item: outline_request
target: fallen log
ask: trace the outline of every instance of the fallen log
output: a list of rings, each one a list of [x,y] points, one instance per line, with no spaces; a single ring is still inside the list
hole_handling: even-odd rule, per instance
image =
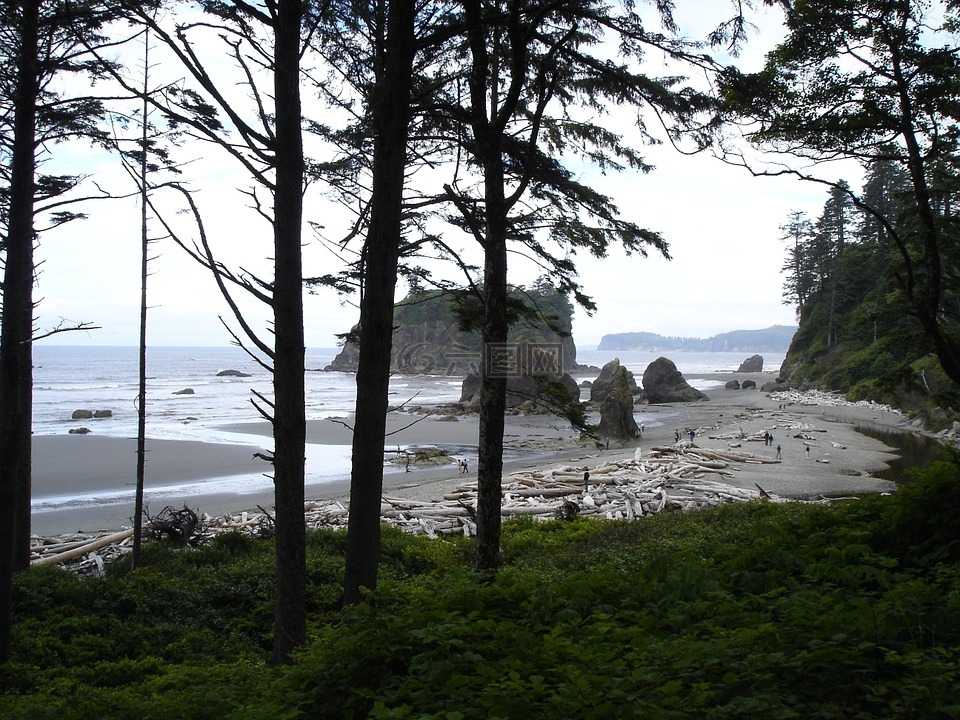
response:
[[[115,543],[118,543],[133,535],[133,528],[120,532],[98,538],[90,542],[67,551],[51,555],[46,555],[35,560],[30,564],[35,565],[60,564],[65,563],[81,558],[89,553],[100,549]]]

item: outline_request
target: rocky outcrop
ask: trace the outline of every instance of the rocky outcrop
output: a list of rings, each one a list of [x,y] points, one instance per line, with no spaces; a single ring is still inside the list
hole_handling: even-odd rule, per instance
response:
[[[729,381],[725,384],[725,388],[729,390],[738,390],[742,388],[739,381],[734,379]]]
[[[689,385],[685,380],[672,361],[663,357],[661,357],[649,364],[642,377],[642,384],[649,403],[691,402],[706,399],[706,395]]]
[[[71,417],[75,420],[82,419],[93,419],[93,412],[89,410],[85,409],[78,409],[73,412]]]
[[[195,393],[194,389],[190,388],[186,388],[181,390],[172,392],[173,395],[194,395]]]
[[[482,361],[481,338],[478,330],[464,331],[462,327],[464,304],[456,302],[456,294],[422,292],[409,295],[395,306],[391,356],[391,370],[396,373],[458,376],[479,373]],[[506,346],[492,348],[486,362],[500,362],[502,358],[521,366],[531,365],[529,374],[541,374],[547,371],[530,360],[539,361],[542,356],[549,356],[562,372],[580,372],[576,357],[576,347],[571,335],[573,307],[560,293],[539,288],[531,291],[518,291],[512,302],[537,308],[541,315],[521,315],[510,328]],[[357,339],[360,329],[355,326],[345,337],[343,348],[325,370],[355,373],[359,358]],[[524,356],[524,343],[539,350],[536,356]]]
[[[596,379],[590,385],[590,402],[600,404],[613,389],[620,386],[623,381],[631,395],[636,395],[639,391],[633,373],[621,364],[618,357],[604,365]]]
[[[506,403],[508,411],[513,413],[540,414],[562,413],[559,403],[565,400],[572,403],[579,403],[580,390],[576,382],[570,375],[565,373],[561,376],[547,379],[526,375],[507,377]],[[470,374],[464,378],[460,400],[463,412],[478,412],[480,405],[481,377],[477,374]],[[557,397],[562,392],[563,398]]]
[[[632,373],[619,363],[619,359],[615,359],[605,364],[591,387],[590,401],[600,411],[599,434],[605,437],[619,439],[633,439],[639,434],[639,428],[633,416],[634,404],[634,395],[637,391],[637,385]]]
[[[216,374],[217,377],[236,377],[243,378],[252,377],[252,375],[238,370],[232,369],[227,369],[221,371]]]
[[[751,372],[762,372],[763,368],[763,356],[756,354],[743,361],[736,372],[744,373]]]

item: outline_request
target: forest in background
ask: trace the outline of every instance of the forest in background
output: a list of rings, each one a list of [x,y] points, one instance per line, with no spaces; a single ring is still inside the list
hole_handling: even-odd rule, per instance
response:
[[[603,336],[597,349],[616,351],[625,350],[711,352],[785,352],[789,347],[797,328],[792,326],[772,326],[768,328],[755,330],[737,330],[723,333],[707,338],[697,338],[675,337],[646,332],[632,332],[609,334]]]
[[[784,362],[782,376],[790,384],[801,387],[813,386],[844,393],[851,399],[870,399],[920,413],[935,429],[956,418],[960,403],[958,387],[943,371],[931,341],[911,313],[902,288],[907,271],[893,235],[897,232],[908,239],[915,221],[909,180],[904,169],[892,160],[869,163],[862,188],[855,194],[844,182],[831,189],[820,214],[814,219],[801,212],[792,213],[781,228],[787,251],[784,266],[784,303],[797,306],[800,324]],[[952,326],[960,305],[957,269],[960,265],[960,246],[957,242],[957,218],[952,200],[956,186],[954,177],[939,174],[930,194],[944,233],[941,249],[945,271],[942,318]],[[874,208],[879,208],[891,224],[877,217]]]

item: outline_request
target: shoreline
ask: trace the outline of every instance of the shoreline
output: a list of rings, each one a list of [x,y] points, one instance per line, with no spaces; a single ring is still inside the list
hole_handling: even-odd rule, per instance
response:
[[[777,443],[782,447],[782,463],[744,466],[731,482],[735,485],[793,499],[840,496],[892,491],[896,484],[869,475],[883,469],[895,454],[886,445],[855,430],[858,423],[867,423],[900,431],[917,432],[901,414],[875,406],[844,405],[832,406],[790,404],[781,411],[782,402],[759,390],[726,390],[723,385],[728,379],[755,379],[758,388],[776,376],[776,372],[692,374],[686,378],[721,383],[705,392],[709,398],[702,402],[636,406],[635,414],[646,428],[639,442],[611,443],[609,450],[580,444],[577,434],[553,416],[507,416],[504,476],[523,470],[544,469],[567,465],[588,468],[607,461],[634,457],[635,450],[673,444],[675,430],[696,429],[696,446],[722,450],[739,441],[743,450],[774,458]],[[57,511],[33,513],[33,535],[52,536],[73,532],[113,531],[132,525],[132,491],[135,475],[135,439],[59,435],[34,437],[35,501],[45,497],[130,488],[130,502],[107,505],[69,506]],[[162,504],[150,503],[153,514],[166,505],[177,508],[185,505],[214,517],[273,505],[272,489],[263,474],[270,468],[254,458],[255,445],[148,439],[147,485],[157,487],[157,477],[170,488],[194,481],[217,480],[208,492],[166,496]],[[436,501],[476,473],[477,417],[461,416],[455,421],[390,413],[386,445],[426,445],[447,447],[470,460],[470,474],[460,475],[455,464],[385,472],[383,494],[423,502]],[[351,434],[345,418],[308,421],[308,461],[349,447]],[[338,477],[322,476],[322,482],[307,482],[306,500],[349,501],[349,471]],[[219,427],[227,431],[262,437],[269,446],[269,425],[265,422]],[[251,476],[259,479],[261,489],[246,493],[224,490]],[[739,439],[767,430],[774,434],[774,445]]]

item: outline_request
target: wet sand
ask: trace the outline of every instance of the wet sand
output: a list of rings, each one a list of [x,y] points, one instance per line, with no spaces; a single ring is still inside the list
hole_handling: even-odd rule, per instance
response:
[[[741,466],[730,483],[743,487],[759,486],[769,493],[794,498],[849,495],[893,490],[894,484],[869,475],[885,468],[892,454],[884,444],[855,430],[858,422],[907,431],[910,425],[903,416],[874,407],[791,405],[781,411],[781,401],[758,390],[727,390],[721,385],[706,391],[709,400],[687,404],[639,405],[635,411],[646,427],[639,442],[612,443],[609,449],[578,442],[576,433],[557,418],[537,416],[507,418],[505,474],[518,470],[569,465],[586,468],[612,458],[632,457],[638,446],[644,452],[657,445],[673,445],[675,429],[688,440],[687,429],[696,430],[695,445],[723,450],[739,442],[740,449],[774,459],[778,443],[781,447],[782,463]],[[135,439],[64,435],[34,437],[34,498],[112,491],[129,487],[130,502],[105,505],[90,503],[51,512],[34,512],[33,533],[48,535],[78,531],[114,530],[130,526],[136,464]],[[261,482],[259,491],[240,494],[231,489],[231,478],[239,488],[248,478],[262,478],[269,467],[253,456],[257,446],[182,441],[148,440],[147,485],[172,486],[201,479],[219,479],[208,493],[177,496],[175,491],[163,497],[164,504],[190,507],[214,516],[249,509],[273,507],[269,481]],[[455,421],[393,413],[388,418],[387,450],[396,445],[442,445],[470,461],[470,476],[476,475],[477,418],[461,417]],[[417,466],[405,473],[402,468],[385,474],[383,494],[420,500],[438,499],[465,480],[453,463],[442,466]],[[309,455],[324,452],[324,447],[350,445],[349,419],[310,421],[308,428]],[[306,487],[307,499],[349,499],[349,477],[341,472],[340,477],[324,477]],[[754,379],[758,387],[774,378],[776,373],[690,375],[686,377],[720,382]],[[264,437],[264,448],[271,447],[269,424],[255,422],[221,429]],[[728,439],[731,433],[748,435],[772,431],[774,445]],[[161,510],[154,499],[151,511]]]

